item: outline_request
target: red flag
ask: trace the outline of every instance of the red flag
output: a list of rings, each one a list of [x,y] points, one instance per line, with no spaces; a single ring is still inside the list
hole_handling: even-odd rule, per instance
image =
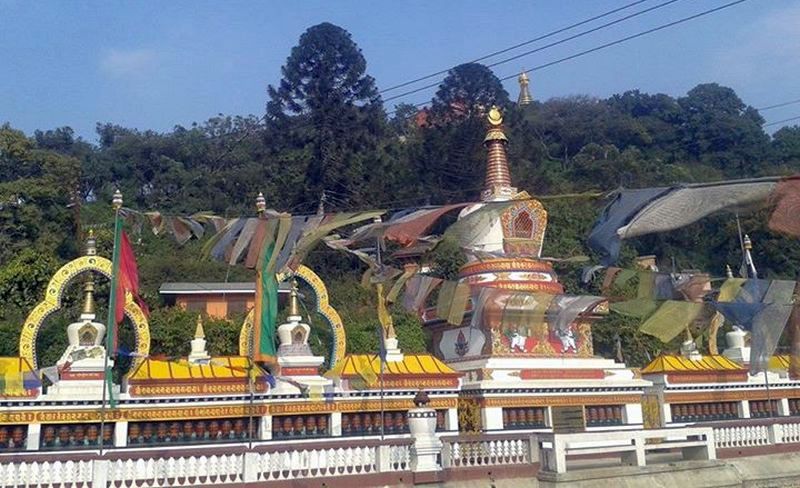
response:
[[[119,268],[117,271],[117,299],[115,305],[115,324],[119,324],[123,318],[127,292],[130,292],[137,303],[145,314],[149,316],[149,309],[139,295],[139,285],[138,270],[133,249],[125,232],[122,231],[120,240],[119,259]],[[117,334],[115,334],[115,339],[117,338]]]

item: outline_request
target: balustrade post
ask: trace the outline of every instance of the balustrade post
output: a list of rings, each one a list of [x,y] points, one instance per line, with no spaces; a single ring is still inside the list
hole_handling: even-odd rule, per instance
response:
[[[782,425],[778,423],[775,423],[768,426],[768,430],[769,444],[772,445],[779,444],[783,443],[783,430]]]
[[[412,472],[441,471],[442,442],[435,434],[437,419],[435,409],[425,407],[429,402],[429,398],[425,392],[421,390],[413,400],[417,408],[409,410],[407,416],[410,433],[414,442],[410,450],[410,464]]]
[[[376,450],[376,467],[379,473],[387,472],[391,471],[391,446],[385,445],[379,445]]]
[[[254,452],[245,452],[243,458],[243,469],[242,478],[245,483],[254,482],[258,481],[258,470],[259,454]]]
[[[111,461],[102,459],[96,459],[92,461],[92,488],[106,488],[108,485],[108,474],[111,468]]]
[[[539,440],[537,435],[533,435],[528,438],[528,447],[529,457],[528,462],[531,464],[540,463],[541,467],[540,457],[540,453]]]

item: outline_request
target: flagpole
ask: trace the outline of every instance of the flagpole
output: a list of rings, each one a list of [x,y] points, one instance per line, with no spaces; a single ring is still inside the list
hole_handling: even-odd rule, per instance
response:
[[[386,341],[384,326],[379,318],[378,325],[380,334],[379,339],[381,342],[379,346],[380,383],[380,408],[381,418],[380,429],[381,441],[384,441],[385,429],[385,416],[384,393],[384,376],[386,349]],[[376,258],[379,274],[383,269],[381,247],[381,238],[379,235],[376,239]],[[377,293],[378,307],[381,307],[382,294],[383,290],[382,283],[376,284]],[[383,221],[379,215],[373,219],[373,224],[379,224]]]
[[[101,403],[99,447],[100,456],[103,456],[104,442],[104,431],[106,420],[106,396],[108,391],[109,400],[112,394],[111,390],[112,386],[109,380],[109,358],[114,341],[112,337],[114,333],[116,317],[117,285],[119,261],[119,242],[121,230],[120,210],[123,204],[122,193],[117,189],[114,194],[112,200],[112,206],[114,210],[114,241],[112,253],[112,264],[108,308],[108,315],[106,335],[106,348],[104,360],[103,377],[103,385]]]

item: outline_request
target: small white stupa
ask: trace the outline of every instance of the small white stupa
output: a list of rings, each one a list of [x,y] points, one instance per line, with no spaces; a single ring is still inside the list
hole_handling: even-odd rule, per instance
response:
[[[286,322],[278,327],[277,332],[280,344],[277,352],[280,369],[280,376],[291,380],[291,382],[283,381],[279,382],[277,389],[282,392],[290,390],[299,391],[305,387],[317,388],[332,385],[332,381],[319,375],[319,369],[324,361],[323,357],[314,355],[308,344],[310,326],[302,321],[299,309],[297,282],[293,282],[290,294],[289,313]]]
[[[106,349],[103,343],[107,327],[96,320],[94,296],[94,280],[90,271],[84,285],[84,302],[83,309],[78,321],[72,323],[67,327],[68,345],[65,351],[57,362],[59,381],[48,389],[47,396],[52,399],[89,398],[102,398],[104,385],[104,367],[113,368],[114,361],[106,358]],[[96,256],[96,242],[91,231],[87,240],[86,256]]]
[[[202,319],[202,315],[198,314],[194,339],[190,341],[191,347],[191,351],[188,357],[188,361],[193,364],[207,363],[211,358],[207,351],[205,337]]]

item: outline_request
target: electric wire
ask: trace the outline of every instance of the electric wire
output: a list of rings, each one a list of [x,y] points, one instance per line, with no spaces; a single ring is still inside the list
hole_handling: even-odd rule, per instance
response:
[[[511,51],[567,31],[632,7],[648,1],[649,0],[638,0],[584,20],[556,30],[550,32],[529,40],[514,45],[468,61],[468,63],[476,63]],[[379,91],[379,93],[384,93],[408,86],[440,75],[447,74],[454,66],[405,82],[394,85]]]
[[[795,116],[793,117],[792,117],[764,124],[763,127],[767,127],[786,123],[787,122],[795,121],[796,120],[800,120],[800,116]]]
[[[562,44],[604,29],[650,12],[673,4],[682,0],[669,0],[648,8],[628,15],[601,25],[578,33],[563,39],[558,40],[537,48],[516,55],[503,60],[486,65],[487,68],[498,66]],[[439,81],[419,87],[384,99],[384,102],[387,102],[439,86]]]

